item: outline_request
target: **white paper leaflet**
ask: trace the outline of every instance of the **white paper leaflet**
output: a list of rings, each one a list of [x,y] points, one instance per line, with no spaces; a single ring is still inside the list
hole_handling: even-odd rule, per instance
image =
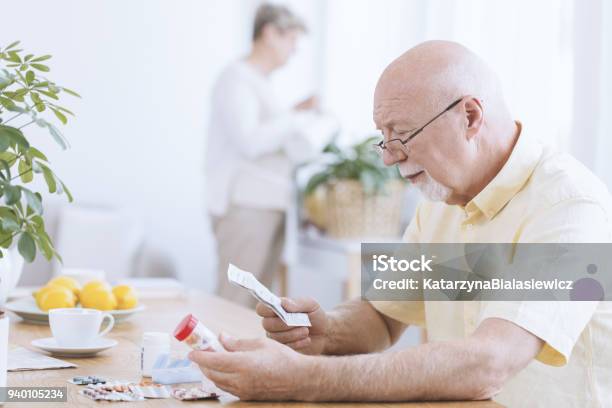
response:
[[[306,313],[290,313],[285,311],[281,304],[281,299],[273,293],[256,279],[252,273],[242,270],[234,265],[230,264],[228,268],[228,280],[232,283],[247,290],[256,298],[268,306],[289,326],[311,326],[309,318]]]

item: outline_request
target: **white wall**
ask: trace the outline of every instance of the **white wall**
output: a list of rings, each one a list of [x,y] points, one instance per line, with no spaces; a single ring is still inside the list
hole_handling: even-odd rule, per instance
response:
[[[189,284],[209,289],[215,284],[212,269],[214,261],[213,243],[203,208],[203,155],[210,87],[221,68],[248,50],[253,13],[260,0],[91,0],[19,0],[2,4],[2,44],[19,38],[28,51],[53,54],[51,78],[80,92],[84,98],[69,104],[79,116],[64,130],[74,146],[67,152],[61,152],[41,133],[42,142],[58,172],[72,189],[78,203],[110,205],[126,210],[142,223],[151,244],[164,248],[174,261],[182,278]],[[392,59],[420,41],[435,38],[458,39],[482,55],[499,73],[517,118],[522,119],[540,138],[562,145],[567,142],[572,118],[572,0],[508,0],[492,4],[485,0],[463,0],[460,6],[454,0],[333,0],[276,0],[289,6],[306,20],[311,32],[301,43],[295,59],[275,76],[280,96],[289,104],[316,91],[323,97],[323,106],[337,114],[348,137],[360,138],[374,130],[371,117],[372,95],[379,74]]]
[[[565,147],[570,133],[572,101],[572,2],[568,0],[510,0],[493,2],[486,0],[360,0],[337,0],[326,2],[326,42],[324,87],[328,105],[337,113],[349,136],[363,138],[368,132],[375,133],[372,118],[372,97],[375,85],[385,66],[408,49],[423,41],[437,39],[457,41],[467,46],[480,55],[499,75],[509,104],[514,115],[539,139]]]
[[[164,248],[174,261],[182,278],[189,284],[209,289],[214,283],[210,275],[213,257],[209,228],[203,209],[203,155],[209,90],[216,75],[227,62],[246,50],[249,40],[252,10],[257,2],[240,0],[174,1],[155,0],[55,1],[20,0],[2,3],[2,44],[19,39],[26,50],[39,54],[52,54],[50,78],[80,92],[84,99],[67,101],[78,117],[63,128],[73,147],[64,153],[50,143],[48,136],[40,134],[41,146],[48,154],[57,172],[71,188],[77,203],[110,205],[127,210],[143,224],[148,238],[153,244]]]

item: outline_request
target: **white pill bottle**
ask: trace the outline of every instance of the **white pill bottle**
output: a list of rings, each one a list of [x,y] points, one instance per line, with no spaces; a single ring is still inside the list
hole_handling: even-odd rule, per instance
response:
[[[195,350],[206,350],[223,351],[224,349],[214,333],[202,324],[196,317],[189,313],[179,324],[174,331],[174,336],[177,340],[186,344],[191,348]]]
[[[143,377],[152,377],[152,370],[153,366],[160,355],[170,353],[170,337],[168,333],[158,332],[145,332],[143,334],[141,346],[141,372]]]

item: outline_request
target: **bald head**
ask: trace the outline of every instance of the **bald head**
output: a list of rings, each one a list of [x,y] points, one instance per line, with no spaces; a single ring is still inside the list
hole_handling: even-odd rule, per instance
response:
[[[381,131],[386,142],[383,158],[387,165],[397,164],[401,174],[421,189],[429,198],[450,203],[465,204],[477,194],[497,173],[508,157],[518,136],[517,127],[506,106],[498,78],[482,59],[461,44],[445,41],[429,41],[412,48],[391,63],[384,71],[377,84],[374,97],[374,122]]]
[[[460,44],[447,41],[429,41],[420,44],[409,50],[396,59],[385,69],[378,82],[374,98],[376,102],[381,99],[394,98],[411,99],[415,102],[413,108],[420,110],[424,113],[442,109],[453,101],[463,96],[471,95],[484,102],[491,116],[507,112],[499,81],[496,75],[483,60],[467,48]]]

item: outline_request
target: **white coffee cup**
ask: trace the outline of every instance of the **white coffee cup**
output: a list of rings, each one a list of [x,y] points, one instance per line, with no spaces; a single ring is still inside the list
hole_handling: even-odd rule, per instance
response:
[[[98,337],[101,337],[108,333],[114,326],[114,317],[110,314],[95,309],[75,308],[60,308],[49,310],[49,319],[51,331],[59,346],[64,347],[83,347],[91,345]],[[102,323],[105,318],[109,318],[109,322],[106,328],[100,332],[100,328]]]

